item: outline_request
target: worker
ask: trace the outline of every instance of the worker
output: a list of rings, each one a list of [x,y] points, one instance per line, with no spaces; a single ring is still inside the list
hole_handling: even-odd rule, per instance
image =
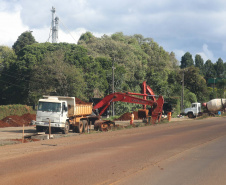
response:
[[[134,117],[133,111],[132,113],[131,111],[131,116],[130,125],[133,125]]]

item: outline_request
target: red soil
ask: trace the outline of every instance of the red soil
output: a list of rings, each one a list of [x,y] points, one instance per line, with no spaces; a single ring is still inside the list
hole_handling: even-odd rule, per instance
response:
[[[129,113],[126,113],[121,116],[117,119],[114,120],[116,121],[122,121],[127,120],[131,120],[131,113],[127,112]],[[138,116],[138,112],[136,111],[133,112],[134,116],[134,120],[138,120],[139,119]]]
[[[26,126],[30,125],[30,124],[32,120],[36,120],[36,116],[37,115],[28,113],[26,114],[25,114],[21,116],[13,115],[5,117],[4,119],[0,120],[0,128],[3,127],[18,127],[23,126],[23,123],[25,127]]]
[[[85,102],[81,100],[80,99],[75,97],[75,100],[76,104],[92,104],[88,102]]]

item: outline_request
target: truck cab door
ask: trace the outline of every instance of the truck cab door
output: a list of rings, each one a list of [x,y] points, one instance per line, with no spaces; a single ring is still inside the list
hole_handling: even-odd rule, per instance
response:
[[[67,112],[68,114],[67,103],[66,102],[62,102],[62,114],[63,120],[65,120],[66,122],[67,118]]]

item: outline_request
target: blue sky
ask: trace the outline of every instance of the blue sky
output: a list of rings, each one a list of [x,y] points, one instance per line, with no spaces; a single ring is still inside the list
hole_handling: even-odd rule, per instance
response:
[[[6,45],[11,47],[21,33],[28,30],[32,30],[35,38],[38,42],[45,42],[48,40],[51,26],[51,9],[53,5],[56,9],[56,13],[60,20],[59,42],[63,42],[76,43],[82,33],[89,31],[99,37],[105,34],[110,35],[116,32],[122,32],[126,35],[142,34],[145,38],[152,38],[168,52],[173,51],[179,61],[185,52],[190,52],[194,58],[196,54],[200,54],[205,61],[209,59],[214,63],[221,57],[226,63],[226,1],[222,0],[166,0],[116,0],[112,1],[106,0],[42,0],[35,1],[29,0],[0,0],[0,45]]]

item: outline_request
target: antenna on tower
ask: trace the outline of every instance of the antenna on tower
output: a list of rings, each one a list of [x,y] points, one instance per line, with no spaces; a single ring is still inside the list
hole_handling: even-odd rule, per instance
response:
[[[51,25],[52,29],[52,43],[57,43],[58,37],[58,28],[59,18],[57,17],[55,17],[55,13],[56,11],[54,7],[53,6],[51,11],[52,13],[52,27]]]

